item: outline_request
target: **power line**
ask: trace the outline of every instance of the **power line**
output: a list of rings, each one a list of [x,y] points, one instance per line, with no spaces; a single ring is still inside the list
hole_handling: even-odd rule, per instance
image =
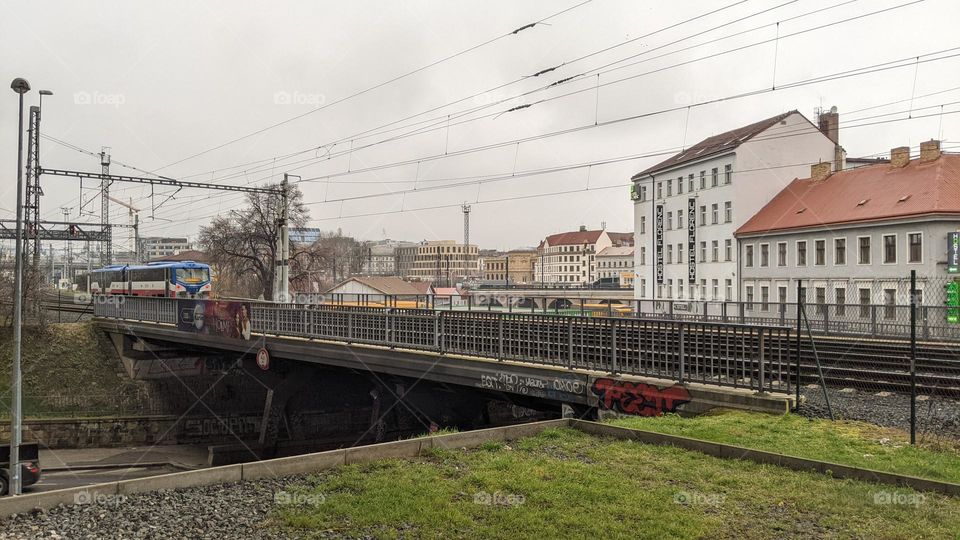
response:
[[[156,171],[162,170],[225,147],[253,136],[258,135],[275,128],[367,93],[428,69],[442,63],[508,37],[515,35],[521,31],[535,26],[591,2],[593,0],[585,0],[575,5],[569,7],[541,19],[462,50],[390,79],[331,102],[315,109],[260,129],[229,141],[160,167]]]

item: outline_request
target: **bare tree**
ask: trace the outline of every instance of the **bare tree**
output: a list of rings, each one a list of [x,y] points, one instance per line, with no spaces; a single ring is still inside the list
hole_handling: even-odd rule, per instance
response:
[[[201,227],[199,241],[202,248],[209,256],[221,282],[230,284],[246,296],[256,297],[262,295],[264,299],[272,300],[280,216],[282,197],[277,193],[248,193],[247,206],[213,219],[209,226]],[[310,245],[290,243],[290,278],[292,283],[309,275],[320,254]],[[290,186],[288,193],[289,206],[288,211],[289,227],[303,227],[309,219],[309,213],[303,202],[302,192],[295,186]]]

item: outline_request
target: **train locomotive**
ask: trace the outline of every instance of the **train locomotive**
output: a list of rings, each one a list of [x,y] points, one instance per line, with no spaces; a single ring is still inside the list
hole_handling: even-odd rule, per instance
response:
[[[157,262],[144,265],[113,265],[91,271],[90,280],[90,293],[94,294],[178,298],[209,298],[211,293],[211,277],[209,265],[190,261],[180,262]]]

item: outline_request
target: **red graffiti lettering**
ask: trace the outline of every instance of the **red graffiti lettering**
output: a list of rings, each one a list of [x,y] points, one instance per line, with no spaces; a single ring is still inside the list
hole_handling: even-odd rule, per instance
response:
[[[592,387],[592,391],[598,398],[600,409],[615,410],[625,414],[645,416],[658,416],[666,412],[675,412],[678,406],[691,401],[691,396],[685,387],[679,384],[663,388],[643,383],[635,383],[607,378],[600,378],[595,381]]]

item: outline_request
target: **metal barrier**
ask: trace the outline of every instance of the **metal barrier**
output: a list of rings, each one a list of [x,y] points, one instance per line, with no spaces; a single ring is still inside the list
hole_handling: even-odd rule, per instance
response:
[[[789,348],[791,331],[788,327],[692,321],[523,313],[363,307],[355,306],[306,306],[251,302],[252,331],[263,334],[330,340],[525,362],[534,364],[587,369],[606,373],[650,376],[686,382],[690,381],[764,391],[790,391],[791,381]],[[176,323],[176,299],[134,298],[120,303],[99,302],[95,303],[95,316],[100,317],[166,323]]]

